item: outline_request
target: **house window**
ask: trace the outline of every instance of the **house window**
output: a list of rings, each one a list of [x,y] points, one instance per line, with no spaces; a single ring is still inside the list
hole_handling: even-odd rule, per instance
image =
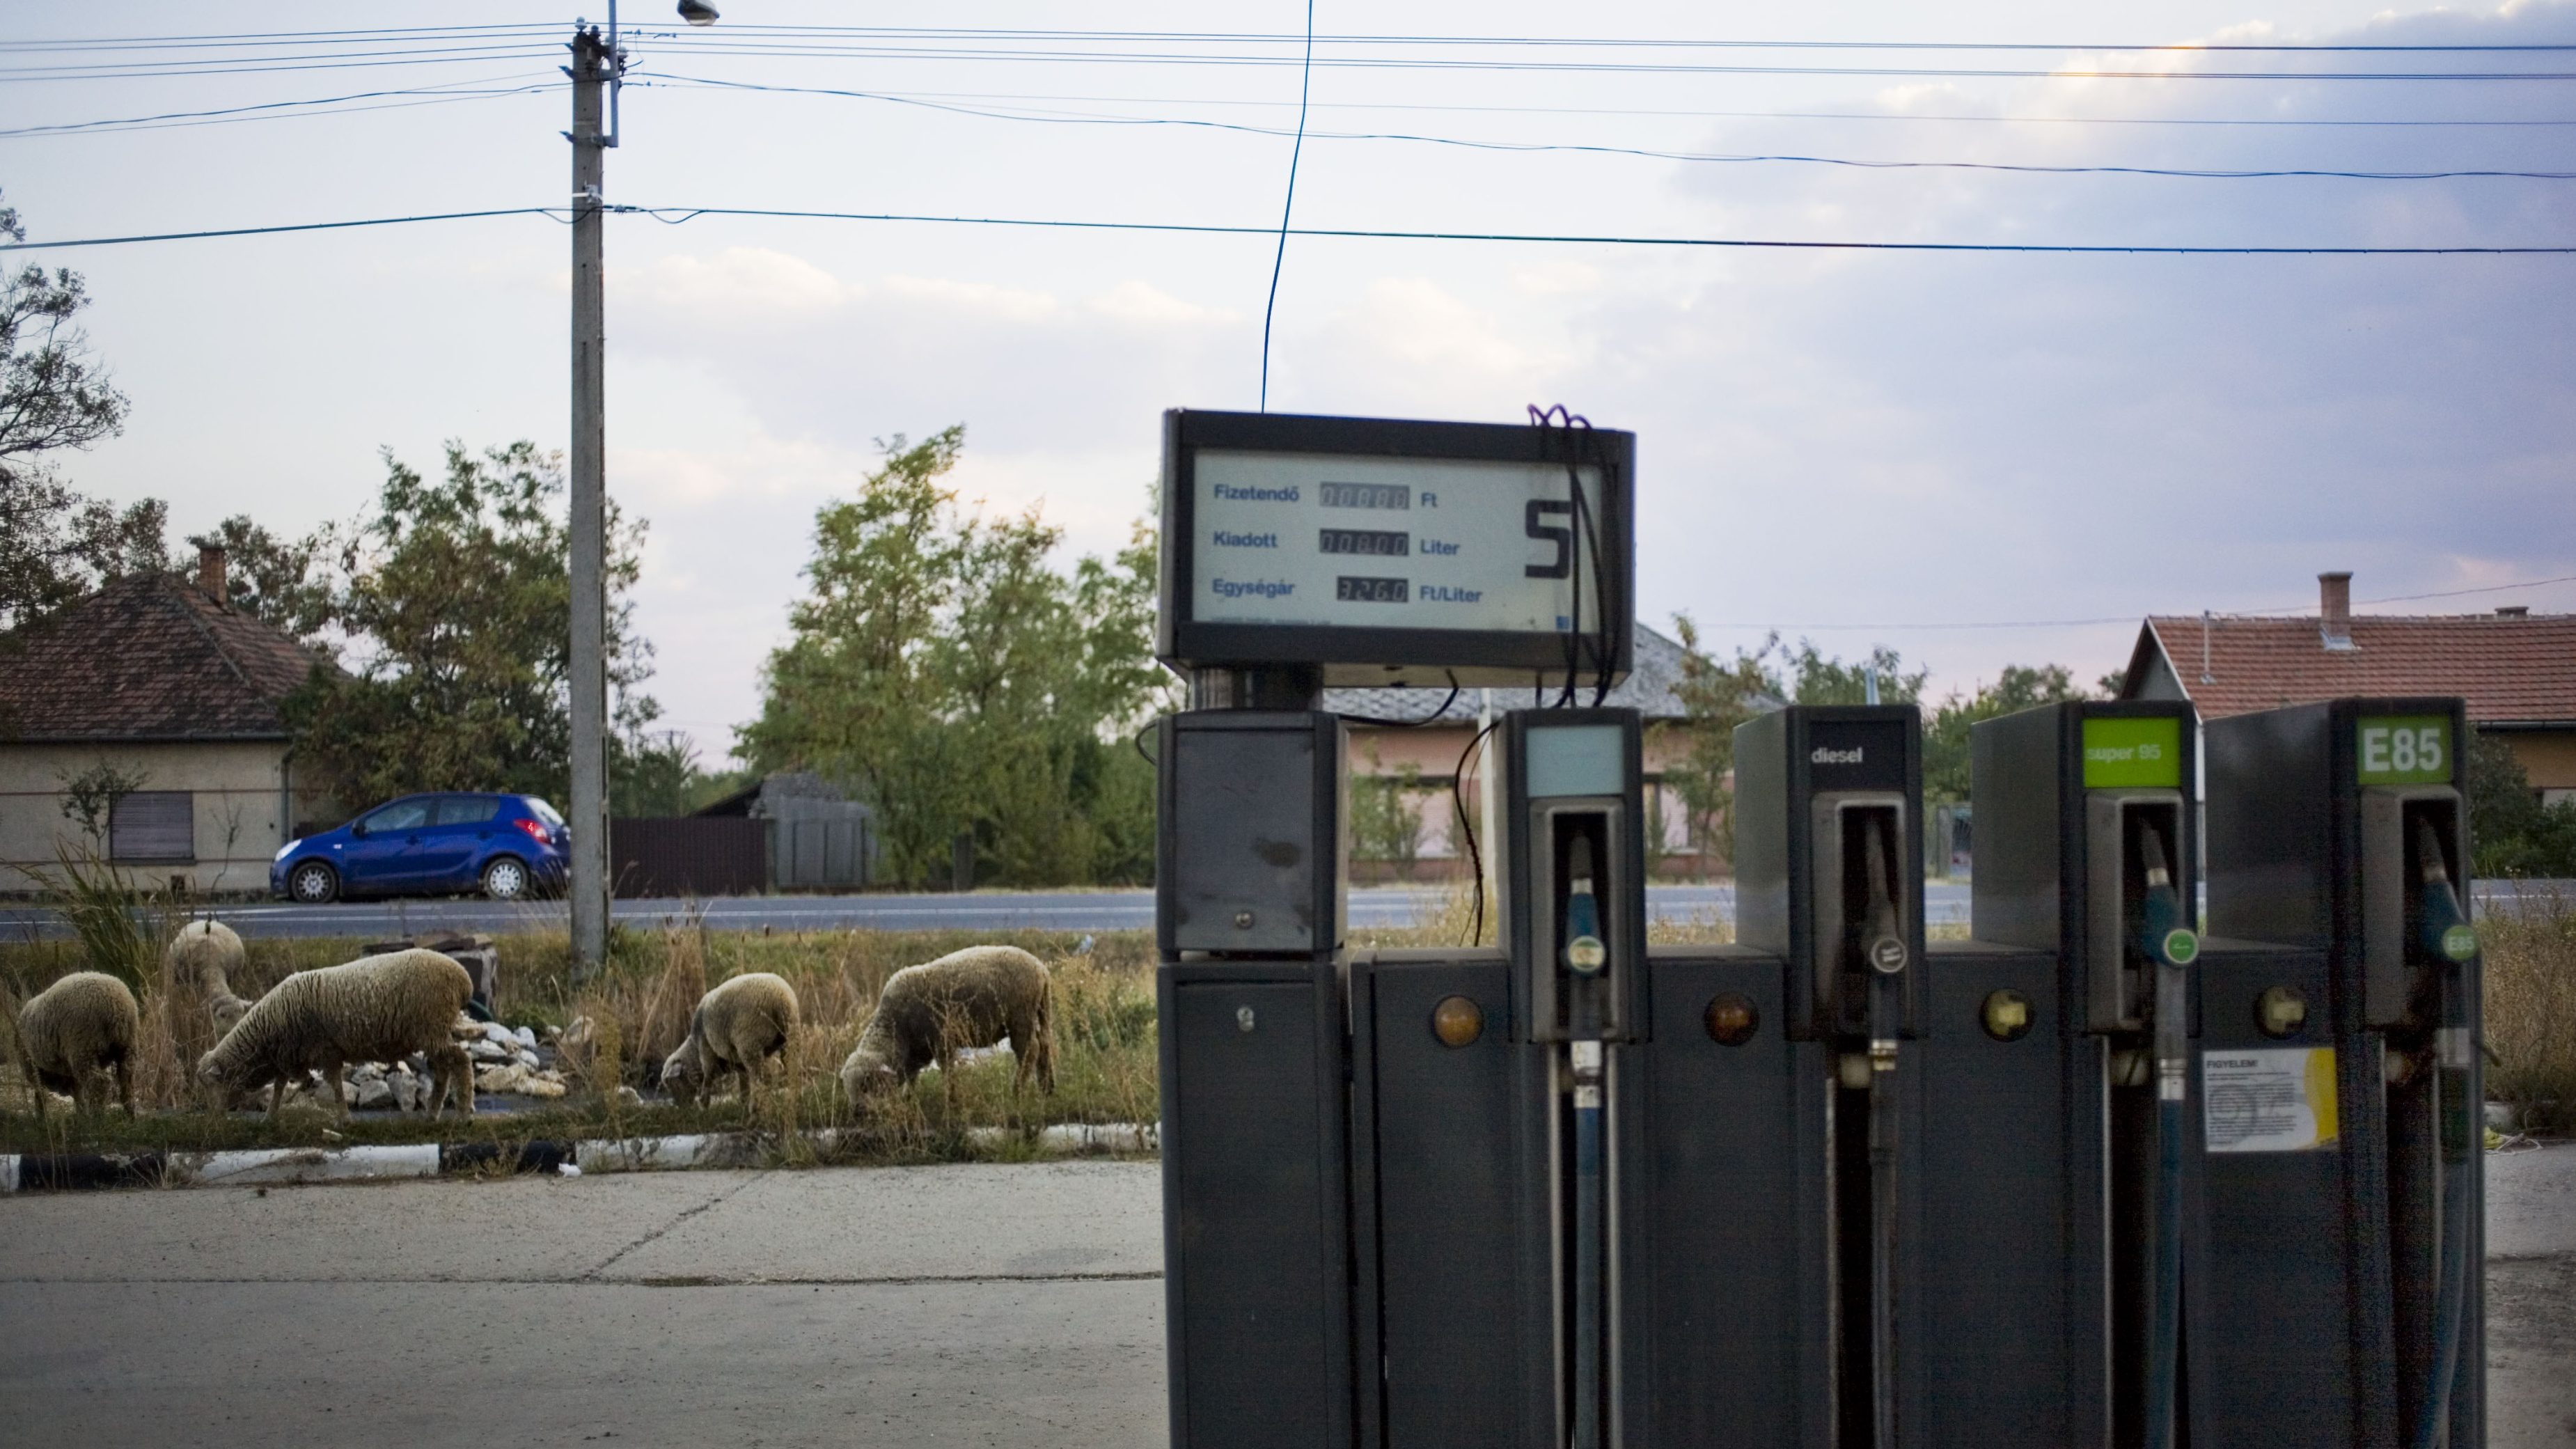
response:
[[[113,805],[110,824],[110,856],[117,862],[173,862],[194,860],[194,828],[193,793],[181,791],[137,791],[120,796]]]

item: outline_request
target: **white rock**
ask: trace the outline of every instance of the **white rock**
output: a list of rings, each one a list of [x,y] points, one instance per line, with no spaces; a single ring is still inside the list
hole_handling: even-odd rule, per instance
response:
[[[638,1090],[629,1085],[620,1085],[617,1090],[617,1095],[622,1105],[632,1108],[640,1108],[644,1103],[644,1099]]]
[[[537,1098],[554,1099],[563,1097],[568,1090],[562,1081],[551,1081],[539,1076],[530,1076],[523,1081],[518,1089],[522,1094]]]
[[[515,1036],[519,1045],[524,1048],[533,1048],[537,1043],[538,1039],[535,1032],[529,1027],[523,1026],[516,1029]]]
[[[354,1099],[351,1105],[364,1109],[382,1108],[394,1103],[393,1089],[380,1074],[379,1076],[351,1084]]]
[[[522,1049],[516,1055],[516,1060],[533,1071],[541,1067],[541,1060],[535,1052],[531,1050]]]
[[[515,1049],[518,1044],[516,1036],[512,1029],[498,1022],[482,1023],[482,1033],[486,1039],[496,1044]]]
[[[507,1065],[480,1069],[475,1074],[475,1081],[478,1091],[493,1093],[516,1093],[524,1090],[529,1074],[525,1067],[513,1062]]]
[[[478,1040],[468,1044],[466,1049],[470,1058],[479,1063],[508,1063],[516,1061],[517,1055],[514,1049],[504,1047],[488,1040]]]

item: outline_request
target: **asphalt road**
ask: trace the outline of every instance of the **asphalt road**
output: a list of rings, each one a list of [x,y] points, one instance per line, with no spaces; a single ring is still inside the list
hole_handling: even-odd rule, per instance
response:
[[[720,930],[1027,928],[1079,931],[1147,929],[1153,925],[1153,895],[1146,889],[1097,891],[727,897],[707,900],[639,899],[615,902],[616,920],[652,926],[702,912],[709,927]],[[339,936],[391,939],[438,931],[498,933],[566,929],[561,902],[503,903],[471,898],[364,900],[316,907],[269,902],[218,907],[214,913],[247,936],[290,937]],[[1350,891],[1350,923],[1365,927],[1406,926],[1440,911],[1445,894],[1439,889],[1376,887]],[[1650,886],[1648,911],[1657,919],[1733,918],[1732,884]],[[0,941],[65,936],[69,931],[48,907],[0,906]],[[1969,920],[1969,885],[1964,881],[1932,881],[1924,887],[1928,923],[1963,924]],[[2526,894],[2576,900],[2576,882],[2477,882],[2478,899],[2486,907]]]
[[[1019,928],[1089,931],[1152,928],[1155,898],[1149,889],[1096,891],[726,897],[706,900],[637,899],[614,902],[617,921],[656,925],[702,912],[709,927],[720,930]],[[470,898],[363,900],[315,907],[273,902],[216,907],[214,913],[246,936],[354,936],[386,940],[431,931],[504,932],[565,929],[565,909],[561,902],[502,903]],[[1350,922],[1359,926],[1402,926],[1438,912],[1445,896],[1437,890],[1380,886],[1350,892]],[[1650,890],[1650,910],[1662,918],[1732,913],[1731,885],[1657,887]],[[0,907],[0,940],[68,934],[59,919],[43,906]],[[1966,918],[1966,887],[1942,883],[1926,897],[1933,919]]]
[[[1159,1173],[1155,1163],[1067,1164],[701,1173],[47,1196],[0,1199],[0,1419],[13,1443],[243,1446],[581,1444],[1140,1446],[1165,1439]],[[2576,1144],[2539,1151],[2489,1156],[2492,1449],[2576,1444]]]

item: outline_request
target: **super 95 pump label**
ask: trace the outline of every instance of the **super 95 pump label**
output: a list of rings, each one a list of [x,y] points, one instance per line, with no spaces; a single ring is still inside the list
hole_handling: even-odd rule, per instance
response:
[[[1555,633],[1575,628],[1575,579],[1580,573],[1583,598],[1579,627],[1588,632],[1601,628],[1599,561],[1608,554],[1593,532],[1603,525],[1598,469],[1581,467],[1581,516],[1564,465],[1201,450],[1194,459],[1191,618],[1202,622]]]
[[[2330,1149],[2338,1142],[2338,1123],[2335,1054],[2331,1047],[2205,1050],[2201,1062],[2206,1150],[2212,1153],[2291,1152]]]

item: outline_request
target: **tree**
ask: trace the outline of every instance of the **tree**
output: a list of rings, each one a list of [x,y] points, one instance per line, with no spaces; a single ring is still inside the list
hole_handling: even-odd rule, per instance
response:
[[[1994,685],[1981,685],[1973,696],[1953,692],[1933,713],[1925,729],[1923,786],[1926,802],[1962,803],[1970,799],[1972,764],[1972,727],[1979,722],[2041,705],[2084,698],[2084,692],[2074,685],[2068,667],[2051,664],[2034,667],[2006,665]]]
[[[1732,800],[1735,728],[1756,715],[1778,707],[1787,694],[1777,671],[1766,662],[1780,644],[1775,633],[1751,653],[1739,650],[1729,662],[1721,663],[1703,649],[1695,622],[1684,613],[1673,619],[1685,653],[1675,691],[1684,711],[1681,756],[1665,766],[1664,783],[1677,796],[1687,819],[1687,835],[1704,861],[1724,851],[1721,833],[1727,828]],[[1674,727],[1660,723],[1653,728],[1659,738]]]
[[[2542,878],[2576,877],[2576,801],[2544,806],[2507,742],[2496,736],[2471,730],[2465,767],[2464,791],[2469,812],[2474,872],[2480,876]]]
[[[945,480],[963,449],[962,424],[915,445],[897,436],[855,496],[819,510],[807,594],[791,611],[789,640],[769,657],[761,718],[741,728],[740,752],[762,768],[806,768],[856,787],[875,805],[888,871],[897,879],[928,880],[946,868],[953,833],[970,828],[999,879],[1034,884],[1142,876],[1152,860],[1152,776],[1123,739],[1159,688],[1150,643],[1155,583],[1154,541],[1141,526],[1114,560],[1082,559],[1069,579],[1050,563],[1062,535],[1035,511],[996,519],[966,510]]]
[[[665,818],[686,815],[750,783],[747,771],[706,769],[688,735],[674,731],[630,731],[611,756],[609,786],[610,814],[622,818]]]
[[[190,545],[223,547],[227,557],[226,603],[306,642],[318,640],[333,619],[334,593],[331,571],[333,536],[329,529],[292,542],[276,536],[244,514],[224,519],[213,532],[189,538]],[[190,560],[174,558],[171,568],[187,573]]]
[[[75,271],[28,265],[0,281],[0,629],[11,629],[76,599],[101,579],[160,564],[167,507],[153,499],[119,508],[78,494],[59,480],[55,459],[61,452],[85,449],[120,431],[130,405],[92,356],[76,317],[90,302],[83,278]],[[21,242],[26,234],[15,209],[0,205],[0,233]]]
[[[445,478],[433,482],[385,452],[386,475],[373,515],[346,531],[327,530],[295,548],[337,558],[319,615],[340,641],[346,672],[320,670],[286,703],[289,722],[299,733],[298,760],[353,806],[407,791],[449,789],[526,791],[562,799],[570,775],[568,534],[560,459],[524,441],[475,455],[454,441],[447,445]],[[659,710],[637,687],[649,673],[649,647],[634,633],[631,602],[643,525],[624,523],[613,504],[609,515],[607,642],[614,722],[630,745]],[[272,592],[253,572],[254,593],[290,619],[309,604],[291,575]]]
[[[1869,702],[1869,680],[1875,675],[1879,704],[1917,703],[1929,671],[1903,672],[1900,654],[1885,646],[1876,646],[1865,659],[1849,662],[1823,654],[1812,641],[1802,640],[1797,651],[1783,659],[1796,703],[1804,705],[1862,704]]]

